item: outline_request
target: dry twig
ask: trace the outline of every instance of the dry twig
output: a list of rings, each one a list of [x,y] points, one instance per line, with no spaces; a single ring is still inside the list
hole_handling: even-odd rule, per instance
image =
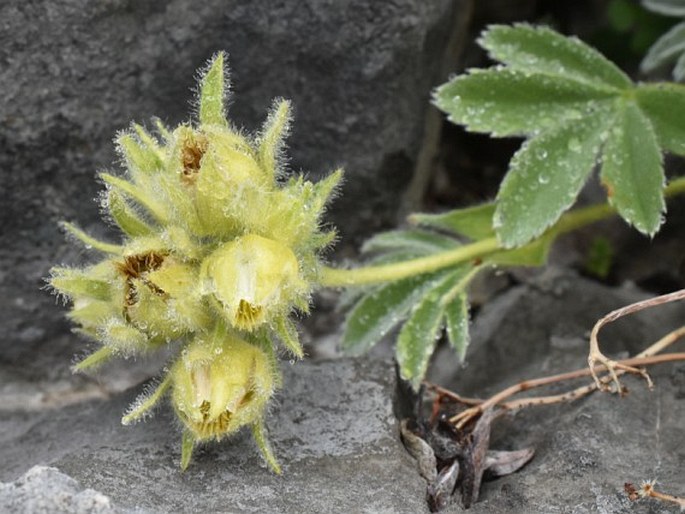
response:
[[[430,383],[426,383],[427,388],[441,396],[446,397],[470,407],[451,418],[450,421],[460,428],[489,407],[499,406],[509,410],[515,410],[534,405],[546,405],[578,399],[598,389],[597,382],[557,395],[527,398],[505,402],[505,400],[518,393],[546,385],[591,375],[594,377],[596,373],[602,369],[603,365],[598,365],[596,369],[583,368],[569,372],[520,382],[505,389],[485,400],[463,397],[453,392]],[[657,355],[662,351],[685,335],[685,325],[669,333],[634,357],[617,362],[622,366],[614,372],[617,377],[628,371],[625,367],[632,368],[657,364],[672,361],[685,360],[685,353],[674,353]],[[605,386],[615,379],[612,374],[598,379],[600,387]]]
[[[608,390],[608,386],[600,380],[597,374],[597,366],[600,370],[604,368],[610,373],[612,380],[616,386],[616,392],[621,393],[622,389],[616,369],[640,375],[646,380],[650,390],[653,386],[651,379],[645,371],[619,361],[619,362],[607,358],[599,349],[598,334],[602,327],[625,316],[645,309],[679,300],[685,298],[685,288],[678,291],[631,304],[611,312],[599,320],[592,329],[590,340],[590,350],[588,358],[588,365],[596,385],[598,389],[604,390]],[[599,366],[595,365],[599,362]]]
[[[644,481],[638,490],[632,483],[624,483],[624,489],[631,501],[635,501],[642,498],[653,498],[666,503],[673,503],[680,506],[681,510],[685,510],[685,498],[672,495],[654,490],[655,481]]]

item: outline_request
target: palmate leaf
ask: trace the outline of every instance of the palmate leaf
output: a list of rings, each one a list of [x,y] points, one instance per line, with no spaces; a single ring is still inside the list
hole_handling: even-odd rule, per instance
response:
[[[406,319],[408,313],[416,303],[420,301],[424,294],[431,289],[444,278],[445,271],[432,274],[422,275],[393,282],[375,289],[361,297],[354,307],[347,316],[343,338],[342,347],[345,352],[354,355],[358,355],[367,351],[383,338],[391,329]]]
[[[461,235],[473,240],[479,240],[494,236],[495,232],[492,226],[492,222],[496,205],[493,203],[487,203],[478,206],[454,210],[438,214],[429,214],[417,213],[409,216],[409,222],[418,225],[431,227],[452,232],[458,235]]]
[[[437,338],[441,335],[443,327],[447,327],[450,344],[462,358],[468,342],[468,303],[465,291],[473,265],[467,264],[392,282],[369,290],[356,292],[356,297],[347,297],[348,306],[351,298],[356,303],[347,316],[342,346],[347,353],[358,354],[367,351],[396,326],[402,324],[396,350],[398,361],[403,377],[417,384],[422,379]],[[363,248],[365,252],[374,254],[372,260],[373,264],[426,256],[453,249],[460,244],[454,237],[420,229],[396,230],[380,234],[367,241]]]
[[[608,191],[609,202],[615,207],[623,218],[643,233],[655,233],[662,222],[662,215],[665,209],[665,204],[662,191],[665,181],[661,157],[655,133],[648,119],[634,103],[624,102],[614,125],[609,132],[609,136],[606,144],[601,172],[601,179]]]
[[[555,127],[562,120],[582,118],[595,102],[601,102],[612,98],[613,92],[600,85],[588,84],[563,77],[534,74],[525,71],[495,68],[487,70],[476,70],[438,88],[435,95],[435,104],[447,113],[450,121],[465,124],[469,131],[490,133],[498,137],[533,134],[547,128]]]
[[[346,320],[342,346],[346,353],[358,355],[367,351],[383,338],[391,329],[404,320],[415,302],[419,300],[426,289],[430,288],[432,283],[443,275],[445,271],[413,277],[368,289],[357,289],[349,288],[344,292],[340,302],[342,307],[349,311]],[[362,254],[366,255],[368,264],[379,265],[408,260],[455,248],[460,243],[455,239],[444,235],[416,229],[418,230],[393,230],[380,233],[367,240],[362,247]]]
[[[414,305],[408,319],[400,331],[397,342],[396,356],[402,378],[411,382],[417,389],[426,372],[430,358],[441,333],[447,306],[443,299],[460,279],[468,272],[469,267],[464,266],[448,273],[432,283],[432,287],[425,292],[421,300]],[[461,332],[464,327],[459,320],[452,327],[455,334],[455,339],[462,352],[465,350],[466,336]]]
[[[417,386],[423,378],[436,343],[445,327],[448,342],[462,360],[469,342],[468,319],[469,305],[466,290],[470,282],[483,265],[538,266],[545,263],[555,234],[547,234],[522,247],[498,251],[484,257],[482,261],[454,266],[435,272],[395,281],[369,290],[346,291],[345,302],[348,306],[354,304],[347,317],[342,347],[347,353],[358,354],[367,351],[395,327],[402,324],[397,341],[396,354],[402,376]],[[495,237],[492,223],[493,203],[436,215],[414,214],[409,219],[422,227],[407,230],[395,230],[374,236],[363,247],[364,252],[374,254],[370,262],[374,264],[394,262],[433,255],[452,250],[460,245],[457,236],[478,240]]]
[[[493,217],[496,207],[494,203],[487,203],[478,206],[453,210],[438,214],[424,214],[420,213],[412,214],[409,218],[410,223],[425,227],[451,232],[458,236],[462,236],[475,241],[481,240],[495,236],[495,231],[493,227]],[[546,263],[550,248],[555,239],[555,234],[546,234],[521,247],[503,250],[489,255],[484,258],[484,263],[497,266],[540,266]]]
[[[683,81],[685,78],[685,21],[676,25],[658,39],[650,49],[640,65],[642,71],[647,72],[653,71],[667,64],[676,63],[673,74],[676,81]]]
[[[609,109],[601,109],[578,120],[571,120],[526,142],[511,160],[508,173],[500,186],[494,224],[502,243],[507,247],[521,246],[540,235],[560,217],[563,212],[571,206],[595,165],[603,140],[603,134],[611,127],[613,116]]]
[[[416,254],[417,257],[423,255],[428,255],[437,251],[450,250],[460,245],[455,239],[422,230],[394,230],[381,233],[376,235],[365,242],[361,249],[363,254],[374,253],[384,253],[401,251],[405,252],[410,251]]]
[[[644,7],[655,12],[669,16],[680,16],[685,17],[685,3],[681,0],[643,0],[642,3]]]
[[[641,85],[635,92],[638,104],[642,111],[646,114],[656,133],[659,145],[663,148],[675,154],[685,156],[685,116],[685,86],[678,84],[658,83]]]
[[[479,40],[479,44],[486,49],[492,58],[505,64],[511,69],[516,69],[528,73],[537,73],[547,76],[563,77],[574,82],[581,82],[609,90],[625,89],[632,86],[630,79],[618,67],[595,50],[574,37],[566,37],[546,27],[535,27],[525,24],[518,24],[513,26],[495,25],[488,28]]]
[[[479,43],[495,58],[505,65],[483,71],[477,70],[456,78],[436,90],[435,103],[455,122],[465,125],[468,130],[490,133],[495,136],[526,135],[528,139],[514,156],[498,193],[493,217],[496,236],[506,248],[523,246],[540,236],[571,206],[597,163],[604,162],[603,181],[607,184],[611,202],[626,221],[645,234],[652,235],[658,230],[664,209],[662,151],[685,155],[685,87],[675,84],[633,84],[624,73],[595,50],[575,38],[568,38],[546,28],[517,25],[512,27],[493,26],[484,33]],[[444,216],[431,222],[449,224],[450,220]]]

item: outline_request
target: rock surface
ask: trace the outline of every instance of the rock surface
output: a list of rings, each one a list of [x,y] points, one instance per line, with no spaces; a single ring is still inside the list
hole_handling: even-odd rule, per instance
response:
[[[43,373],[68,374],[68,368],[53,366],[65,354],[77,353],[78,344],[54,344],[68,328],[50,296],[39,290],[51,264],[78,264],[81,251],[66,243],[56,224],[59,220],[72,220],[95,235],[110,237],[93,200],[102,187],[95,179],[95,172],[118,167],[111,138],[133,120],[147,125],[153,115],[172,125],[189,119],[196,71],[219,49],[228,51],[235,93],[229,114],[235,123],[256,131],[276,96],[293,99],[296,119],[290,140],[290,165],[316,178],[344,165],[348,177],[329,219],[339,227],[350,245],[364,234],[395,220],[398,196],[409,181],[418,150],[430,89],[445,78],[437,74],[455,15],[457,0],[397,0],[337,2],[322,0],[274,3],[267,0],[210,0],[199,2],[184,0],[30,2],[7,0],[0,4],[0,166],[3,176],[0,186],[0,325],[5,336],[0,343],[0,354],[4,360],[18,365],[29,379]]]
[[[269,417],[271,438],[285,473],[279,477],[267,472],[247,432],[228,441],[201,449],[186,474],[179,473],[179,429],[168,407],[159,410],[151,420],[131,427],[120,426],[120,416],[141,388],[50,410],[29,412],[24,409],[0,410],[0,482],[0,505],[16,486],[11,483],[36,464],[53,466],[85,486],[104,494],[116,510],[149,513],[174,511],[427,513],[426,486],[412,458],[402,448],[392,407],[394,367],[381,361],[341,360],[284,364],[285,386]],[[532,446],[537,450],[533,461],[517,473],[483,484],[480,501],[469,510],[475,514],[547,513],[664,514],[678,510],[652,500],[631,504],[623,492],[623,483],[657,479],[664,490],[683,496],[683,401],[685,397],[685,366],[677,363],[652,369],[656,389],[650,392],[638,379],[625,378],[630,393],[624,398],[599,393],[570,404],[532,408],[494,422],[492,449],[511,450]],[[488,303],[475,319],[468,367],[456,370],[446,353],[438,354],[432,377],[458,391],[486,396],[520,380],[583,367],[586,360],[586,334],[596,319],[614,308],[645,296],[631,288],[610,288],[554,268],[510,290]],[[601,339],[613,356],[625,348],[634,353],[683,321],[683,305],[670,305],[619,322],[603,331]],[[461,512],[458,494],[446,513]],[[539,393],[552,394],[567,390],[566,384]]]
[[[422,483],[414,471],[413,461],[399,443],[396,423],[392,412],[393,368],[390,364],[342,360],[316,364],[302,363],[292,366],[285,364],[285,387],[268,420],[271,441],[283,468],[283,476],[275,476],[266,469],[248,433],[242,433],[228,441],[199,450],[186,473],[179,471],[180,432],[169,408],[161,409],[151,420],[129,427],[120,425],[121,414],[136,397],[135,391],[115,396],[106,401],[92,401],[41,413],[1,413],[2,439],[0,480],[11,481],[37,463],[53,466],[77,480],[81,485],[103,492],[118,509],[148,512],[278,512],[305,513],[336,512],[423,512],[424,508]]]
[[[116,512],[109,498],[91,489],[83,490],[74,479],[54,468],[42,466],[34,466],[13,483],[0,483],[0,511],[8,513],[20,512],[31,514],[112,514]]]
[[[624,398],[597,393],[575,402],[561,405],[534,407],[494,422],[492,448],[513,450],[531,446],[537,450],[533,461],[517,473],[484,484],[479,502],[469,510],[475,514],[516,512],[527,513],[667,513],[679,510],[654,501],[630,502],[623,491],[623,483],[657,479],[660,486],[673,494],[683,495],[684,431],[685,363],[650,368],[656,387],[650,392],[643,381],[628,376],[624,381],[630,392]],[[456,362],[444,348],[434,359],[433,380],[463,394],[486,397],[520,381],[583,368],[587,362],[587,336],[595,322],[610,311],[646,297],[645,293],[632,288],[609,288],[565,270],[549,268],[525,283],[511,289],[484,306],[474,321],[466,367],[455,372]],[[669,331],[683,325],[685,307],[681,302],[644,311],[606,326],[599,334],[603,351],[614,358],[637,353]],[[526,393],[533,396],[557,394],[588,383],[582,380]]]

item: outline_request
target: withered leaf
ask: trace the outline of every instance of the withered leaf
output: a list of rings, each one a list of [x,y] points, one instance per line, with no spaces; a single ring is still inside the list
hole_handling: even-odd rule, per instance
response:
[[[427,430],[426,439],[433,449],[438,460],[444,462],[450,462],[463,455],[463,449],[461,445],[461,440],[464,436],[450,423],[446,417],[441,417],[432,429]]]
[[[463,462],[463,477],[461,487],[462,497],[462,501],[464,508],[468,508],[477,501],[479,494],[483,474],[486,468],[486,457],[489,446],[490,438],[491,423],[495,416],[493,409],[487,409],[482,413],[470,435],[469,440],[465,448]]]
[[[433,448],[422,438],[413,432],[409,427],[409,419],[403,419],[400,424],[400,429],[402,440],[406,449],[416,460],[418,465],[419,473],[430,483],[434,482],[437,477],[437,466],[436,457]]]
[[[535,452],[534,448],[525,448],[525,449],[514,451],[488,451],[486,455],[485,466],[487,476],[493,478],[507,475],[517,471],[530,461],[533,457]]]
[[[434,481],[430,483],[427,489],[427,499],[431,512],[437,512],[443,509],[449,505],[454,490],[458,479],[460,469],[459,462],[456,458],[452,464],[443,468]]]

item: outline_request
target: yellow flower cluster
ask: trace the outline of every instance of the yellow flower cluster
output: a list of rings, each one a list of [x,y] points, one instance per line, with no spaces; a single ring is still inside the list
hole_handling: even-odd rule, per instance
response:
[[[294,355],[301,358],[303,352],[290,317],[295,310],[307,313],[310,295],[318,277],[321,250],[331,243],[336,233],[321,229],[320,216],[342,173],[338,170],[316,185],[299,177],[284,177],[282,151],[290,120],[290,102],[277,100],[260,133],[251,138],[228,124],[225,109],[227,90],[223,53],[214,58],[200,80],[197,121],[169,130],[157,121],[158,138],[137,125],[116,140],[126,165],[126,176],[100,174],[107,187],[103,208],[124,234],[120,245],[98,241],[67,222],[64,227],[85,245],[106,255],[101,262],[85,268],[53,267],[50,284],[58,292],[73,300],[69,316],[78,326],[79,331],[103,346],[76,366],[77,371],[95,367],[113,357],[143,354],[175,340],[180,342],[181,352],[156,390],[136,404],[122,421],[127,424],[141,418],[167,393],[184,428],[181,465],[187,467],[196,442],[218,440],[248,424],[267,462],[274,471],[280,470],[267,442],[263,421],[266,405],[281,381],[273,343],[277,339]]]

